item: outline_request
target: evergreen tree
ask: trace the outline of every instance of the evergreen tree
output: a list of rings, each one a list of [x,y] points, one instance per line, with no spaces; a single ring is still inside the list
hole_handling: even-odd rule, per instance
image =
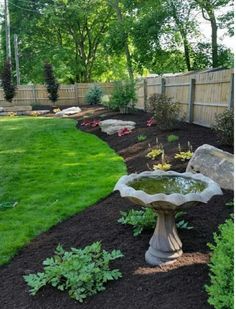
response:
[[[4,98],[11,103],[15,95],[15,86],[12,81],[12,77],[11,64],[9,60],[6,60],[4,64],[4,66],[1,73],[2,85],[4,92]]]
[[[48,98],[54,103],[56,102],[59,96],[58,94],[59,84],[56,79],[54,75],[53,68],[51,64],[47,63],[45,63],[44,68],[45,81],[48,93]]]

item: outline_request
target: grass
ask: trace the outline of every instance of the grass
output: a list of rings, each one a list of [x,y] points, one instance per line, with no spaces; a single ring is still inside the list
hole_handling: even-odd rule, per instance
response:
[[[8,262],[17,252],[21,248],[36,236],[56,224],[88,207],[109,194],[120,176],[126,173],[126,168],[122,158],[117,155],[107,144],[93,135],[81,132],[75,128],[75,122],[67,119],[33,118],[25,117],[5,117],[0,119],[0,205],[15,205],[15,207],[3,207],[0,211],[0,265]]]

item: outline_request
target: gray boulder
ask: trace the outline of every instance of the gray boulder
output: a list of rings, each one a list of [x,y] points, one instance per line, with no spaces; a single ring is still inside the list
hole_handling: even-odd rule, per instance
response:
[[[63,110],[56,113],[55,116],[62,117],[64,117],[76,114],[81,112],[81,109],[78,107],[69,107],[71,108],[63,109]]]
[[[227,152],[221,150],[213,146],[205,144],[197,148],[187,166],[186,171],[194,173],[201,173],[206,176],[207,176],[216,182],[224,189],[234,190],[234,156]]]
[[[125,121],[114,119],[106,119],[108,120],[101,121],[99,125],[101,129],[101,131],[106,133],[109,135],[111,135],[117,133],[120,129],[127,128],[130,130],[132,130],[136,127],[135,126],[136,123],[132,121]]]

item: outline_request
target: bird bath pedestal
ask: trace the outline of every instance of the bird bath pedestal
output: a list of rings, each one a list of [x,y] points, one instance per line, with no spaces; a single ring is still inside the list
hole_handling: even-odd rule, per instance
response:
[[[222,192],[218,184],[209,178],[201,174],[184,173],[156,171],[147,171],[139,174],[131,174],[127,176],[122,176],[117,183],[114,189],[120,191],[121,197],[126,197],[136,204],[151,208],[158,214],[157,224],[153,235],[149,243],[149,248],[146,252],[145,259],[147,263],[153,266],[171,263],[183,254],[182,247],[182,243],[177,232],[175,220],[175,214],[179,211],[193,206],[200,202],[206,203],[215,195],[221,195]]]

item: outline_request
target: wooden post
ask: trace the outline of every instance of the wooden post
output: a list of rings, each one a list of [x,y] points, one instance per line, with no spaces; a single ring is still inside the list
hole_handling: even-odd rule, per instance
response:
[[[230,85],[230,91],[228,99],[228,109],[233,109],[234,107],[234,73],[231,74]]]
[[[74,84],[75,94],[75,100],[77,105],[79,105],[79,97],[78,93],[79,95],[78,87],[78,83],[76,83]]]
[[[34,100],[34,104],[37,104],[36,92],[35,85],[32,85],[33,96]]]
[[[165,86],[166,82],[165,78],[161,78],[161,94],[164,95],[165,95]]]
[[[195,92],[195,84],[196,80],[193,78],[191,78],[189,88],[189,102],[188,100],[189,108],[189,115],[188,119],[189,123],[192,123],[194,119],[194,108]]]
[[[147,82],[146,78],[144,78],[143,83],[144,98],[144,111],[147,111],[147,102],[148,104],[147,99]]]

